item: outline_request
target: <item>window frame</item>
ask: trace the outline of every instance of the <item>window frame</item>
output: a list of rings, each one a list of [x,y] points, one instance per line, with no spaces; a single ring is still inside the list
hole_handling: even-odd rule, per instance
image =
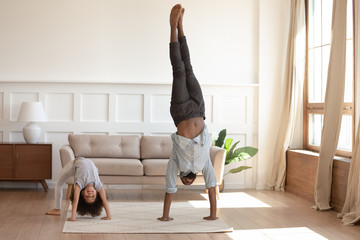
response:
[[[305,0],[305,6],[306,28],[306,51],[304,84],[303,93],[303,148],[307,150],[318,152],[320,151],[320,146],[310,145],[309,142],[309,118],[310,114],[320,114],[324,115],[324,103],[309,103],[309,93],[308,84],[309,78],[309,39],[309,0]],[[335,155],[340,156],[347,157],[351,158],[354,146],[355,140],[355,104],[356,100],[355,77],[355,29],[354,8],[355,0],[352,0],[353,8],[353,19],[352,17],[353,25],[353,60],[354,58],[353,65],[353,95],[352,102],[344,102],[343,109],[343,115],[352,115],[352,151],[338,150],[337,148]]]

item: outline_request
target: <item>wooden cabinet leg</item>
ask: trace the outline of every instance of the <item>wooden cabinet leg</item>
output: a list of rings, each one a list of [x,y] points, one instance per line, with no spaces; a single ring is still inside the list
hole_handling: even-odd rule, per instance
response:
[[[45,180],[40,180],[40,182],[42,185],[46,193],[47,191],[48,193],[48,188],[47,184]]]
[[[72,184],[68,184],[67,195],[66,200],[70,199],[71,194],[73,190],[74,185]]]

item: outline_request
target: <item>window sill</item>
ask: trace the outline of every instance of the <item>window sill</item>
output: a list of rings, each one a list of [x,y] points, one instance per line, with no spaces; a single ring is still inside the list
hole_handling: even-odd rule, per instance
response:
[[[295,152],[306,155],[319,157],[319,153],[318,152],[310,151],[312,150],[296,149],[289,149],[286,151]],[[345,162],[349,163],[351,162],[351,158],[340,156],[334,156],[334,160],[342,161]]]

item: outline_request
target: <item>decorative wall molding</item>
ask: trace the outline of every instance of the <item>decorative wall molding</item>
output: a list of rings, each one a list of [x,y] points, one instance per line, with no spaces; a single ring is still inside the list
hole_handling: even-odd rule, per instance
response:
[[[48,120],[47,122],[38,123],[42,130],[40,142],[53,143],[53,180],[47,180],[51,188],[56,180],[61,168],[59,152],[61,146],[68,143],[67,136],[71,133],[80,133],[118,135],[168,135],[176,131],[169,112],[171,88],[171,84],[140,84],[118,83],[63,83],[43,82],[39,83],[17,82],[13,83],[0,81],[0,142],[24,142],[22,134],[22,128],[26,123],[16,121],[22,101],[42,101]],[[258,143],[258,84],[246,84],[233,86],[211,85],[202,85],[202,88],[206,106],[206,123],[215,138],[220,130],[227,128],[228,136],[240,141],[239,146],[251,145],[257,147]],[[245,163],[253,168],[239,174],[225,176],[226,186],[244,186],[244,188],[255,188],[257,176],[257,157]],[[17,186],[23,183],[0,183],[0,187],[6,187]],[[235,166],[226,167],[224,171]]]

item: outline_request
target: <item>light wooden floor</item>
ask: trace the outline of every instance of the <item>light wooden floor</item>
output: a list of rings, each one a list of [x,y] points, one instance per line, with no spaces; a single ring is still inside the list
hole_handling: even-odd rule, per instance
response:
[[[65,213],[60,217],[44,215],[45,211],[53,206],[53,188],[47,194],[43,190],[25,189],[0,189],[0,240],[7,240],[35,240],[72,239],[76,240],[85,239],[110,240],[114,239],[125,240],[134,240],[138,239],[155,240],[170,239],[195,240],[211,239],[215,240],[246,239],[302,239],[306,240],[311,239],[360,239],[360,226],[344,226],[333,211],[319,212],[311,208],[312,203],[301,199],[291,193],[260,190],[253,190],[237,192],[225,191],[222,200],[226,196],[231,198],[235,204],[245,199],[239,199],[239,194],[253,200],[250,207],[244,206],[230,206],[218,209],[218,216],[226,223],[234,228],[234,232],[230,233],[196,234],[63,234],[62,230],[65,220]],[[109,201],[163,201],[164,190],[140,190],[106,189]],[[201,190],[179,190],[173,201],[204,200]],[[70,202],[63,201],[64,211]],[[261,203],[269,207],[256,206]],[[163,210],[159,209],[159,217]]]

